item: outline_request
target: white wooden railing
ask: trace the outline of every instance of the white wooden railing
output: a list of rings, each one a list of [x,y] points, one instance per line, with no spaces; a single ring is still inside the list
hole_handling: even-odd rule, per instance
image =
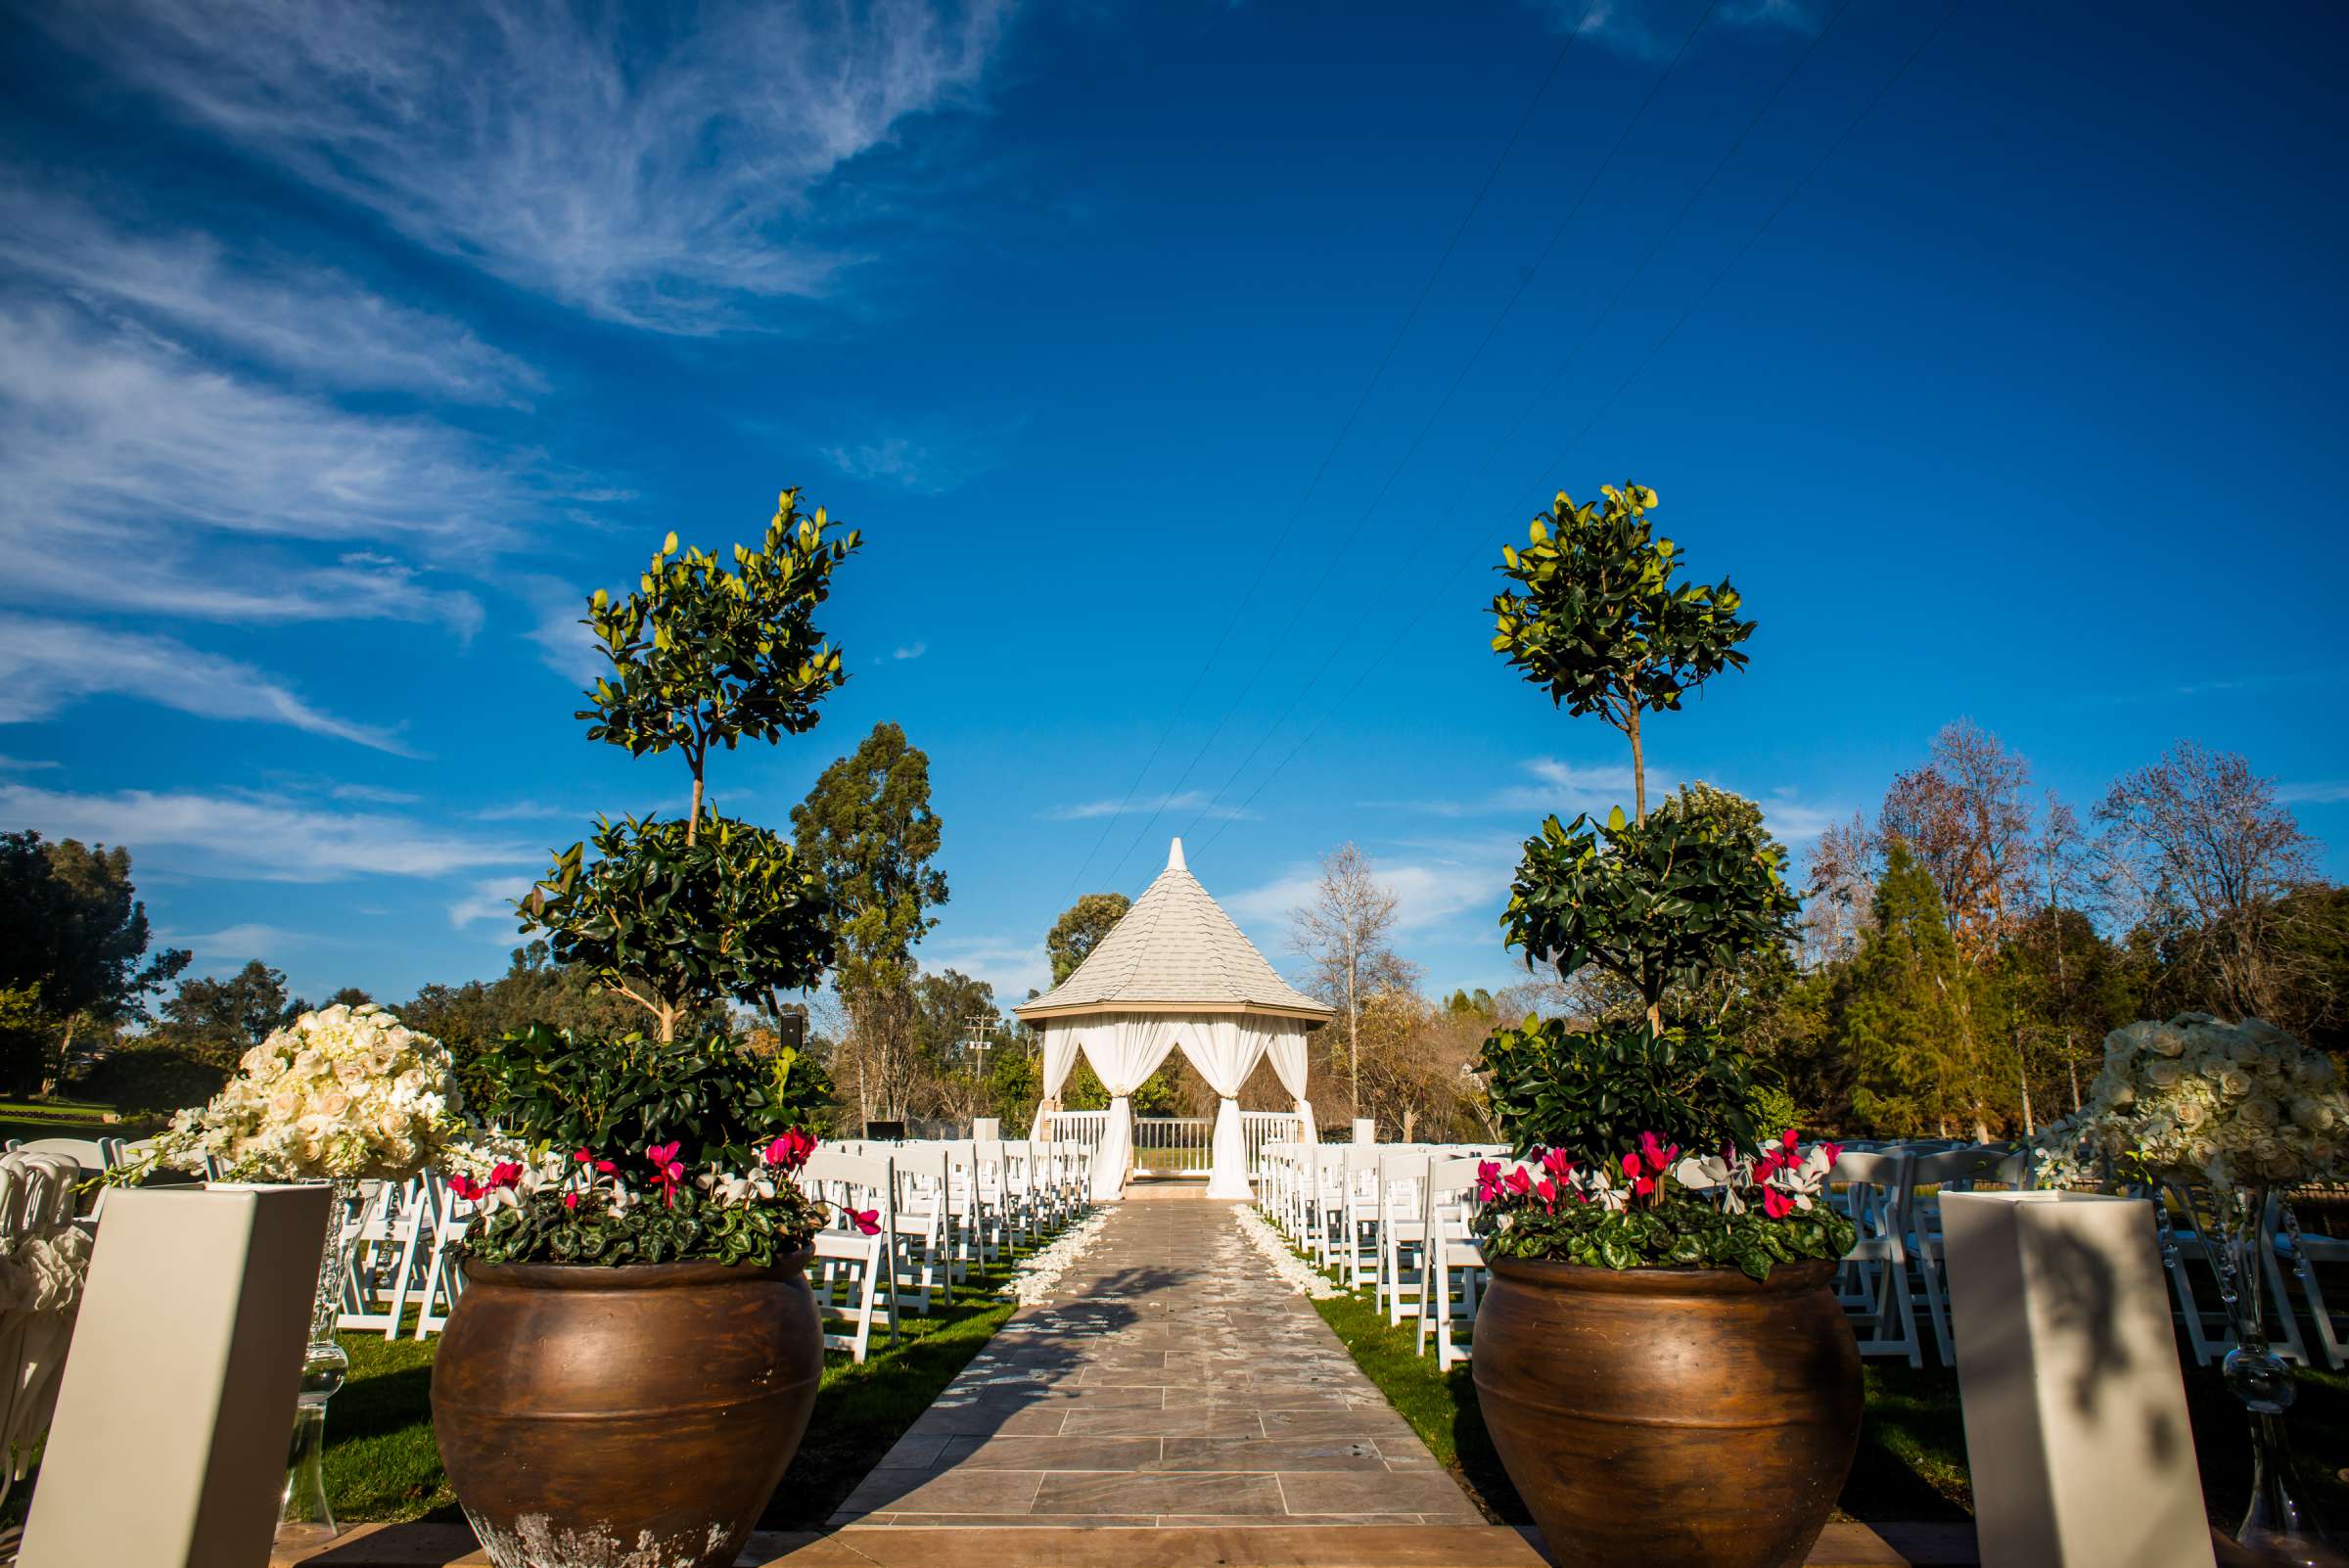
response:
[[[1132,1174],[1139,1176],[1205,1175],[1212,1165],[1212,1119],[1145,1117],[1135,1119]]]
[[[1046,1136],[1053,1141],[1075,1141],[1096,1149],[1105,1135],[1110,1114],[1106,1109],[1087,1111],[1057,1111],[1049,1113],[1046,1119]]]
[[[1303,1135],[1303,1119],[1291,1112],[1243,1112],[1239,1113],[1246,1153],[1246,1169],[1252,1181],[1264,1175],[1263,1149],[1270,1143],[1299,1141]]]

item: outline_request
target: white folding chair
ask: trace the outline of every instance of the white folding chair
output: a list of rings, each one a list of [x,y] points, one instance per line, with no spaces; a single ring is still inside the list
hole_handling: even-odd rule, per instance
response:
[[[457,1249],[465,1236],[476,1214],[476,1204],[458,1197],[442,1178],[435,1175],[427,1178],[434,1187],[434,1204],[428,1215],[429,1257],[418,1298],[418,1315],[413,1337],[420,1340],[442,1329],[466,1286]]]
[[[834,1222],[816,1233],[809,1282],[823,1315],[846,1322],[848,1331],[827,1327],[825,1347],[848,1351],[858,1364],[867,1360],[874,1321],[886,1321],[891,1344],[898,1336],[897,1293],[895,1278],[895,1178],[893,1161],[883,1156],[839,1154],[819,1147],[798,1174],[804,1188],[834,1208]],[[877,1232],[866,1236],[849,1221],[849,1210],[877,1211]]]
[[[925,1143],[900,1146],[893,1155],[897,1197],[894,1223],[898,1252],[894,1267],[898,1303],[927,1316],[933,1288],[950,1305],[953,1273],[953,1219],[949,1197],[950,1176],[947,1153],[943,1145]]]
[[[1378,1271],[1373,1304],[1383,1308],[1391,1327],[1422,1313],[1427,1275],[1427,1237],[1422,1191],[1432,1156],[1423,1150],[1408,1149],[1384,1155],[1375,1172],[1378,1212]]]
[[[1911,1156],[1906,1153],[1855,1153],[1846,1148],[1828,1174],[1829,1186],[1855,1226],[1856,1238],[1838,1272],[1838,1298],[1853,1316],[1861,1355],[1904,1355],[1911,1366],[1921,1366],[1922,1359],[1910,1283],[1906,1206]]]
[[[1939,1192],[1970,1190],[1979,1179],[1995,1178],[2015,1153],[2007,1147],[1987,1145],[1950,1149],[1913,1158],[1908,1175],[1909,1188],[1905,1201],[1914,1261],[1940,1361],[1945,1365],[1956,1364],[1948,1310]]]
[[[2280,1205],[2277,1246],[2287,1256],[2309,1309],[2317,1339],[2330,1368],[2338,1371],[2349,1362],[2349,1328],[2335,1321],[2320,1283],[2317,1265],[2349,1265],[2349,1241],[2301,1231],[2288,1204]],[[2289,1301],[2280,1287],[2278,1294],[2280,1302]]]
[[[1471,1228],[1480,1167],[1489,1156],[1432,1157],[1423,1184],[1423,1232],[1425,1239],[1425,1309],[1420,1313],[1417,1345],[1423,1355],[1431,1339],[1441,1371],[1471,1356],[1471,1348],[1456,1335],[1459,1328],[1472,1330],[1487,1265]]]

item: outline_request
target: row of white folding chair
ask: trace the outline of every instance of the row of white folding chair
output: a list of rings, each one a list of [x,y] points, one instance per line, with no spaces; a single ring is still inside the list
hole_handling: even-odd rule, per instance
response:
[[[48,1427],[73,1328],[73,1311],[35,1314],[25,1310],[0,1314],[0,1498],[25,1474]],[[79,1161],[69,1156],[11,1149],[0,1157],[0,1234],[11,1243],[61,1237],[76,1227],[77,1188],[88,1173]]]

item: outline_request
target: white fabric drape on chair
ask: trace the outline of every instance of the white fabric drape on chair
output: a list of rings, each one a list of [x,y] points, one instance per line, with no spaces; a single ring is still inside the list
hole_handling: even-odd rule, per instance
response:
[[[1183,1020],[1174,1017],[1124,1014],[1087,1022],[1079,1034],[1081,1047],[1112,1097],[1105,1132],[1092,1164],[1092,1197],[1097,1201],[1121,1200],[1132,1145],[1132,1114],[1129,1097],[1171,1053],[1183,1028]]]
[[[1319,1142],[1313,1110],[1308,1096],[1308,1056],[1306,1032],[1299,1024],[1289,1021],[1284,1021],[1273,1029],[1265,1053],[1283,1087],[1293,1097],[1295,1113],[1302,1121],[1300,1140],[1310,1148]]]
[[[1060,1093],[1078,1058],[1080,1038],[1078,1029],[1071,1023],[1053,1021],[1044,1023],[1041,1032],[1042,1090],[1031,1131],[1032,1140],[1044,1140],[1048,1134],[1047,1119],[1050,1113],[1060,1108]]]
[[[1236,1096],[1274,1037],[1264,1021],[1220,1016],[1188,1024],[1181,1038],[1184,1051],[1220,1098],[1212,1135],[1212,1163],[1207,1196],[1212,1199],[1247,1199],[1251,1194],[1245,1146]]]

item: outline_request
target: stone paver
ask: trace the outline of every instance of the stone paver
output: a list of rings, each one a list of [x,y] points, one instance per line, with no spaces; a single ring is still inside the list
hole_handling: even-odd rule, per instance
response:
[[[1308,1302],[1277,1285],[1239,1232],[1225,1203],[1174,1199],[1121,1205],[1090,1251],[1065,1274],[1051,1304],[1021,1309],[851,1496],[831,1522],[834,1527],[1180,1527],[1482,1525],[1482,1515],[1364,1375]]]

